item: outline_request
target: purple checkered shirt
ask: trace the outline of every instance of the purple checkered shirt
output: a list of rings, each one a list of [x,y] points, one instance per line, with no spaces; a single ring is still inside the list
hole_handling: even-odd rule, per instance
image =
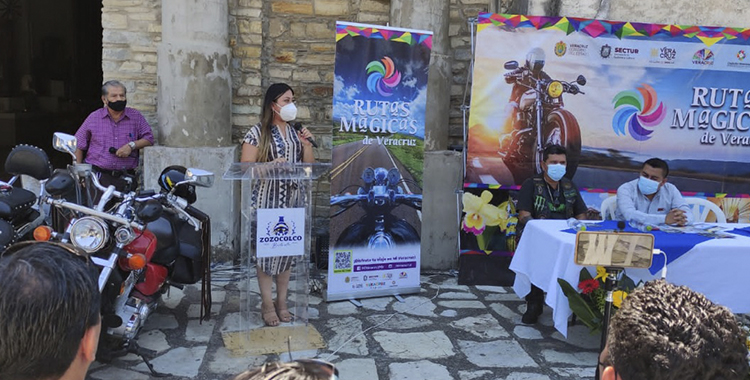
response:
[[[134,150],[129,157],[121,158],[109,152],[111,146],[118,149],[129,142],[145,138],[153,144],[153,134],[150,126],[140,112],[127,106],[121,119],[117,123],[111,118],[106,108],[100,108],[89,115],[75,134],[77,141],[77,148],[86,152],[84,162],[109,170],[135,169],[138,165],[139,153]]]

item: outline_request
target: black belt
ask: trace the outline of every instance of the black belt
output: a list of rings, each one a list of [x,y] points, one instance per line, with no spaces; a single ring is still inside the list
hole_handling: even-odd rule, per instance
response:
[[[122,177],[124,175],[132,175],[134,176],[136,174],[134,169],[111,170],[102,168],[95,165],[92,165],[92,169],[96,172],[100,173],[104,173],[116,178]]]

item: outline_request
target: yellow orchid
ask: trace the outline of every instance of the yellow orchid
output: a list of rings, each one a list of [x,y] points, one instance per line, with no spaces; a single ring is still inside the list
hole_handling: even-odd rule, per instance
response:
[[[500,224],[503,215],[501,211],[498,207],[489,204],[493,196],[491,192],[484,190],[480,198],[468,192],[463,194],[462,200],[464,205],[463,210],[466,214],[464,218],[462,227],[464,231],[478,236],[484,232],[486,226],[495,226]],[[507,219],[507,212],[505,217]]]
[[[597,274],[596,275],[594,278],[595,279],[600,279],[603,281],[605,281],[607,276],[607,272],[605,268],[601,266],[597,266],[596,269]]]
[[[620,308],[621,305],[623,301],[627,296],[629,294],[624,291],[618,290],[613,292],[613,306]]]

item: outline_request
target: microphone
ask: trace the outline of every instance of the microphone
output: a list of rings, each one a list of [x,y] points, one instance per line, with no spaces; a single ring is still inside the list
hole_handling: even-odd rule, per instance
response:
[[[293,127],[296,131],[301,131],[302,127],[301,123],[298,122],[294,124]],[[308,141],[311,143],[314,148],[318,148],[318,146],[314,140],[312,138],[308,137],[307,140]]]
[[[619,221],[618,220],[617,227],[620,233],[621,232],[625,229],[626,225],[626,224],[623,220]]]
[[[116,154],[117,150],[116,148],[112,147],[109,148],[109,153],[112,154]]]

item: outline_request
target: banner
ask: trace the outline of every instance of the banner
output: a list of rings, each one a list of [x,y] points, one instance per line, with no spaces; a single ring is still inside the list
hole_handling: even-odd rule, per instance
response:
[[[750,194],[750,57],[750,29],[651,24],[558,17],[539,17],[483,13],[479,15],[468,138],[466,182],[517,189],[526,178],[538,172],[543,147],[557,142],[568,149],[567,175],[581,188],[597,193],[616,190],[623,183],[637,178],[643,162],[652,157],[663,158],[670,166],[669,180],[685,194],[722,198],[729,194]]]
[[[422,182],[425,113],[428,71],[432,39],[431,32],[341,22],[337,22],[333,109],[333,148],[332,152],[330,250],[327,301],[419,292]]]

